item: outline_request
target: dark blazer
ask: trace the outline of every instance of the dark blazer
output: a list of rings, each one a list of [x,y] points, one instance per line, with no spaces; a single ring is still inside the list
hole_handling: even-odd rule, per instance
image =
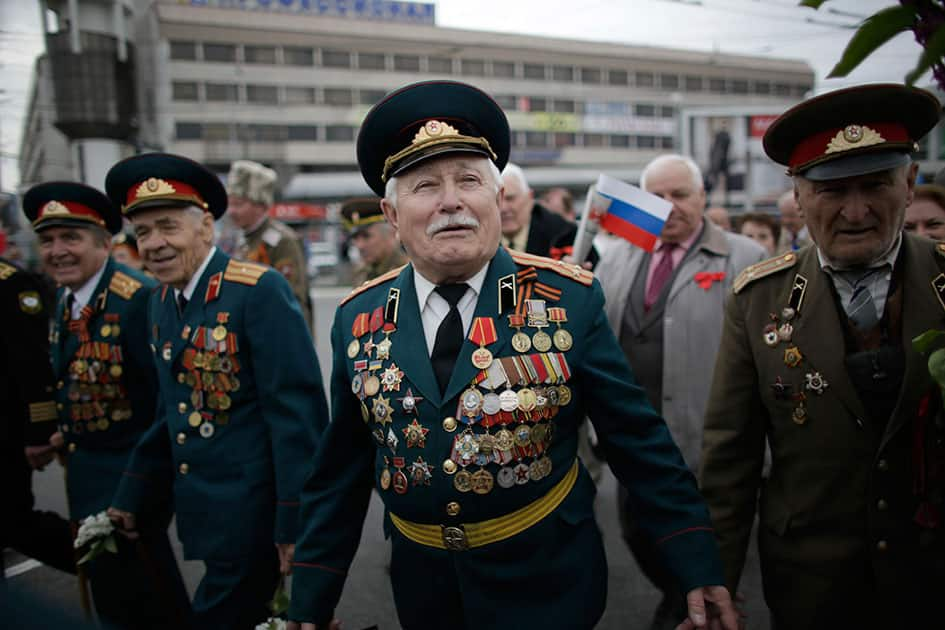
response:
[[[577,225],[537,203],[533,204],[525,253],[527,253],[559,259],[571,253],[577,231]],[[593,268],[597,263],[600,257],[593,246],[588,256]]]

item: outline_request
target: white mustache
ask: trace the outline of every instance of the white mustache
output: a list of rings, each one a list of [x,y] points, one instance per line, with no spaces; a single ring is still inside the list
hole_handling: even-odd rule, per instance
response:
[[[457,226],[464,226],[478,228],[480,224],[474,217],[462,214],[447,215],[431,224],[427,228],[425,233],[429,236],[433,236],[439,232],[447,228]]]

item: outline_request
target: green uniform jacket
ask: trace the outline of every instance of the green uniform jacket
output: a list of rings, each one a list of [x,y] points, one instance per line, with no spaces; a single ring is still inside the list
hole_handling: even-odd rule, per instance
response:
[[[497,480],[489,493],[458,492],[444,462],[450,459],[456,437],[463,435],[466,425],[451,426],[462,394],[481,371],[470,362],[477,344],[465,341],[444,396],[440,393],[426,349],[412,266],[377,280],[338,308],[333,327],[332,422],[325,433],[302,499],[301,534],[296,550],[290,619],[326,623],[333,614],[358,543],[372,488],[376,486],[388,513],[416,523],[452,526],[504,516],[546,495],[571,469],[576,457],[578,429],[587,414],[595,423],[602,447],[618,478],[628,486],[639,525],[656,540],[684,592],[699,585],[721,583],[720,567],[705,507],[670,433],[635,382],[603,312],[603,293],[591,274],[573,266],[500,248],[489,265],[474,316],[492,318],[499,338],[487,346],[495,357],[529,357],[536,349],[521,353],[512,348],[508,315],[514,313],[513,301],[498,282],[520,274],[519,288],[536,300],[547,294],[547,305],[566,309],[565,329],[573,336],[573,347],[562,353],[570,371],[566,384],[573,398],[542,423],[553,428],[544,454],[551,462],[546,474],[501,487],[499,468],[517,466],[515,455],[501,464],[483,460],[484,468]],[[401,624],[406,627],[445,627],[452,623],[481,628],[518,627],[591,628],[603,612],[608,572],[593,511],[595,485],[582,465],[573,488],[556,509],[537,524],[510,538],[466,551],[448,551],[413,543],[384,518],[393,546],[391,578]],[[351,355],[355,317],[385,308],[394,290],[400,291],[390,356],[368,372],[389,384],[400,379],[399,388],[364,397],[369,421],[363,420],[356,363],[368,359],[362,351],[369,335],[359,335],[356,357]],[[403,494],[384,482],[402,456],[410,483]],[[391,422],[379,421],[375,410],[386,401],[392,406]],[[407,391],[421,398],[412,414],[402,404]],[[409,437],[414,419],[425,433],[422,440]],[[525,466],[541,458],[535,453],[520,460]],[[480,420],[469,429],[480,435],[484,430]],[[515,429],[523,417],[519,414],[507,429]],[[524,326],[523,331],[532,337],[538,330]],[[371,336],[376,344],[384,338],[379,332]],[[469,473],[481,467],[470,463]]]
[[[115,506],[135,513],[172,480],[178,532],[188,558],[224,560],[248,557],[253,546],[295,542],[299,492],[310,468],[318,437],[327,422],[327,408],[315,350],[296,301],[282,276],[261,265],[236,262],[217,249],[180,318],[172,288],[155,291],[150,304],[150,338],[160,384],[157,422],[138,444],[115,499]]]
[[[357,287],[363,283],[374,279],[392,270],[403,266],[407,261],[406,256],[398,243],[386,259],[375,265],[362,264],[354,270],[352,282],[353,286]]]
[[[780,628],[861,627],[931,627],[940,625],[940,603],[945,595],[945,550],[941,519],[932,527],[917,524],[917,511],[924,502],[941,514],[945,465],[941,413],[935,420],[917,421],[921,399],[932,393],[932,409],[939,409],[924,358],[912,350],[911,339],[929,329],[945,329],[945,312],[932,280],[945,281],[943,246],[905,234],[902,246],[902,344],[906,354],[904,381],[896,406],[882,434],[872,425],[845,368],[844,333],[828,275],[820,269],[815,247],[779,257],[780,263],[767,262],[769,275],[757,279],[729,298],[716,371],[706,417],[700,481],[716,528],[729,588],[738,584],[761,489],[759,542],[766,599]],[[798,275],[808,281],[789,341],[765,343],[764,330],[788,303]],[[769,479],[763,483],[761,475],[767,438],[773,456]],[[820,394],[807,386],[819,376],[827,382]],[[786,351],[793,346],[803,357],[795,367]],[[806,396],[800,424],[798,394]],[[781,384],[789,388],[785,394],[776,394]],[[933,603],[936,617],[927,623]]]

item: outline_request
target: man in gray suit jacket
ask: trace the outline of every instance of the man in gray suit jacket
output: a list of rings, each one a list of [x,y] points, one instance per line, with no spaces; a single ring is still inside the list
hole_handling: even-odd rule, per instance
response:
[[[641,173],[641,187],[673,203],[673,208],[652,254],[623,241],[607,249],[596,270],[605,294],[607,316],[636,377],[655,409],[662,414],[690,469],[696,472],[701,445],[703,418],[712,379],[711,371],[720,342],[724,300],[740,270],[767,257],[763,248],[750,239],[723,231],[702,217],[707,203],[700,168],[690,159],[680,155],[663,155],[650,162]],[[685,613],[685,601],[668,574],[659,565],[654,546],[638,533],[629,515],[625,492],[621,487],[618,497],[623,535],[646,576],[664,593],[650,628],[674,627],[680,612]]]

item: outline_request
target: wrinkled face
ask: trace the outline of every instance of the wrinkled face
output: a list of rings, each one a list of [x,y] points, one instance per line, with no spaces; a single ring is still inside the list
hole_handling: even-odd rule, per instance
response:
[[[763,246],[770,256],[774,256],[776,245],[773,233],[770,227],[767,225],[753,221],[744,221],[740,229],[740,233],[756,241]]]
[[[701,224],[706,199],[704,190],[701,185],[697,186],[689,169],[683,162],[670,161],[648,172],[646,179],[646,191],[659,196],[672,203],[673,207],[660,235],[662,242],[679,243],[686,241]]]
[[[146,268],[153,273],[159,282],[181,289],[187,284],[205,258],[211,247],[213,238],[213,216],[205,211],[198,216],[189,209],[175,208],[157,208],[136,212],[132,218],[140,254]]]
[[[795,177],[795,196],[806,217],[808,228],[812,238],[826,257],[839,264],[847,266],[866,265],[885,254],[902,228],[906,206],[912,201],[918,165],[913,165],[860,176],[819,182],[807,180],[802,177]]]
[[[67,226],[69,227],[50,227],[42,230],[39,234],[39,253],[45,270],[55,281],[59,285],[75,290],[81,288],[104,264],[110,249],[104,235],[88,228]]]
[[[375,265],[385,260],[397,245],[397,241],[392,229],[388,225],[381,223],[375,223],[360,229],[351,237],[351,243],[356,247],[363,262],[369,265]]]
[[[904,230],[918,234],[937,241],[945,241],[945,209],[932,199],[926,198],[916,198],[905,210]]]
[[[499,241],[499,206],[502,190],[497,188],[486,158],[458,154],[448,155],[427,160],[397,177],[396,186],[396,208],[385,197],[381,205],[388,223],[395,229],[412,262],[424,277],[435,283],[466,280],[480,270],[495,254]]]
[[[258,204],[245,198],[236,196],[229,196],[227,212],[236,226],[243,230],[249,229],[259,221],[265,213],[267,209],[262,204]]]
[[[779,205],[779,209],[782,227],[787,230],[796,235],[804,226],[804,217],[795,199],[786,197]]]
[[[532,190],[522,187],[521,182],[515,177],[503,177],[504,199],[500,204],[501,222],[501,231],[504,236],[511,237],[519,233],[529,222],[534,200],[534,194]]]

